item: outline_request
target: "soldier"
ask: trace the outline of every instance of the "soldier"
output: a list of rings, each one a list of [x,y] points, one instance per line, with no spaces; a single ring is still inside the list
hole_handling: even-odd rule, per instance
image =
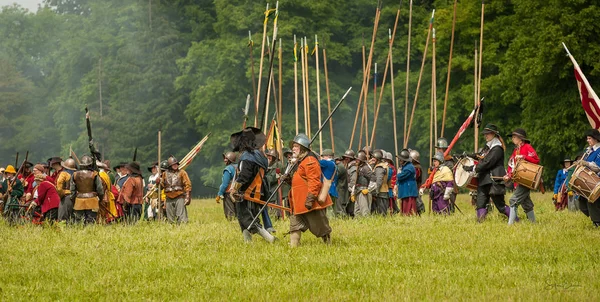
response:
[[[374,167],[374,181],[376,184],[373,188],[372,193],[374,196],[374,203],[372,207],[373,213],[381,215],[386,215],[388,211],[389,205],[389,196],[388,173],[389,167],[388,163],[384,159],[384,150],[378,150],[373,151],[373,157],[371,158],[372,164]]]
[[[56,186],[57,192],[61,200],[58,210],[58,221],[62,221],[69,222],[73,219],[73,202],[71,199],[70,183],[73,174],[77,168],[75,162],[72,158],[68,158],[60,164],[62,168],[58,174],[56,178]]]
[[[329,194],[324,194],[322,201],[319,196],[323,185],[320,180],[322,172],[317,155],[310,150],[310,141],[305,134],[299,134],[290,142],[290,146],[297,161],[297,168],[293,175],[291,180],[293,189],[290,192],[290,201],[293,213],[290,219],[290,247],[296,247],[300,245],[301,237],[302,232],[308,230],[327,244],[331,243],[330,233],[332,231],[326,214],[327,208],[333,205]]]
[[[99,210],[98,215],[100,216],[98,220],[106,223],[110,223],[116,221],[118,213],[115,202],[115,198],[112,192],[112,183],[109,175],[110,169],[104,162],[96,161],[97,167],[100,169],[98,174],[102,182],[103,189],[104,195],[103,193],[104,198],[99,201]]]
[[[71,199],[73,203],[74,215],[75,220],[87,224],[93,223],[96,221],[99,208],[99,200],[104,198],[104,193],[101,180],[97,172],[93,170],[93,161],[92,157],[88,155],[84,155],[81,159],[79,170],[73,173],[70,183]]]
[[[339,196],[337,191],[338,175],[337,166],[334,159],[334,153],[332,149],[324,149],[321,155],[321,159],[319,161],[322,173],[321,180],[324,184],[329,186],[328,194],[332,201],[334,206]]]
[[[411,150],[409,149],[410,158],[412,162],[415,169],[416,174],[415,176],[416,180],[417,188],[421,187],[423,183],[423,171],[420,162],[420,153],[416,150]],[[416,199],[417,209],[417,214],[421,214],[425,212],[425,206],[422,200],[422,198],[420,194],[419,194]]]
[[[266,156],[268,160],[268,166],[267,170],[265,174],[265,179],[268,190],[267,197],[269,197],[274,194],[275,194],[272,201],[275,204],[281,205],[282,196],[277,192],[275,190],[278,186],[281,168],[281,165],[279,161],[279,155],[276,149],[271,149],[266,151]],[[272,225],[272,222],[269,215],[269,212],[266,207],[261,214],[261,219],[262,217],[264,227],[271,233],[276,232]],[[271,214],[276,215],[279,219],[281,216],[281,211],[273,209],[271,209]]]
[[[597,174],[600,172],[600,132],[595,129],[590,129],[585,133],[588,146],[581,160],[578,160],[573,164],[578,165],[583,165]],[[580,195],[578,200],[579,208],[584,214],[590,218],[595,227],[600,227],[600,204],[599,200],[591,201]]]
[[[142,212],[143,186],[143,178],[140,166],[137,162],[131,162],[122,168],[129,176],[123,185],[119,198],[124,207],[126,215],[126,221],[129,223],[134,223],[139,221]]]
[[[436,148],[436,153],[440,152],[444,155],[449,146],[448,142],[445,138],[438,138],[435,148]],[[457,186],[453,183],[453,189],[450,194],[449,207],[450,213],[454,213],[456,209],[455,208],[456,197],[458,192]],[[448,156],[444,156],[444,160],[443,165],[447,167],[452,171],[454,171],[455,161],[451,154],[446,155]]]
[[[496,125],[492,124],[487,124],[482,132],[487,143],[481,152],[482,158],[475,167],[471,166],[463,166],[463,169],[468,172],[475,170],[479,176],[477,191],[476,209],[478,222],[482,222],[488,214],[487,205],[491,199],[500,213],[509,216],[510,209],[506,206],[504,201],[505,187],[503,184],[497,184],[492,178],[500,177],[501,178],[506,175],[506,171],[504,167],[504,143],[500,137],[500,133]]]
[[[35,182],[34,177],[34,175],[32,170],[33,164],[30,162],[26,161],[23,163],[23,167],[21,173],[17,176],[21,181],[23,185],[24,190],[24,194],[32,194],[33,192],[33,187],[34,189],[33,183]]]
[[[16,170],[12,165],[8,165],[3,173],[5,177],[1,187],[0,188],[0,198],[3,202],[2,203],[4,216],[7,218],[8,222],[12,224],[17,222],[19,215],[20,210],[19,205],[19,201],[24,193],[24,188],[22,182],[18,179]]]
[[[219,189],[216,199],[217,204],[218,203],[223,200],[223,207],[225,218],[231,222],[236,216],[234,203],[230,193],[232,187],[232,183],[236,176],[237,165],[236,163],[237,157],[236,153],[232,152],[228,152],[223,154],[223,159],[225,166],[223,171],[222,182]]]
[[[28,208],[28,212],[40,206],[42,215],[41,221],[57,221],[58,217],[58,210],[60,202],[60,198],[54,185],[50,178],[45,175],[41,170],[34,169],[35,180],[37,183],[34,193],[35,199],[31,201]],[[40,167],[38,168],[42,169],[44,168]]]
[[[120,163],[112,169],[116,172],[115,181],[113,184],[117,189],[120,192],[121,189],[126,180],[129,175],[125,172],[123,168],[127,163],[125,162],[120,162]]]
[[[573,162],[570,158],[565,158],[563,162],[562,161],[563,168],[558,171],[555,178],[554,187],[554,194],[552,199],[554,203],[555,207],[557,211],[564,210],[569,205],[569,210],[573,211],[574,210],[572,206],[573,202],[573,197],[572,190],[570,196],[567,192],[566,187],[569,186],[565,182],[570,168]],[[559,193],[561,193],[561,200],[559,200]]]
[[[388,164],[388,175],[387,179],[388,185],[388,192],[390,207],[390,211],[392,214],[396,214],[400,212],[400,210],[397,205],[395,197],[393,193],[395,187],[396,181],[397,171],[393,159],[393,155],[389,152],[384,153],[384,159]]]
[[[360,150],[356,158],[356,179],[352,182],[351,191],[351,198],[354,202],[354,216],[362,216],[362,217],[370,215],[372,203],[372,196],[370,191],[368,188],[372,177],[372,168],[368,165],[366,153]]]
[[[340,159],[341,160],[337,163],[337,167],[338,181],[337,185],[338,195],[338,199],[334,203],[334,215],[338,217],[342,217],[353,216],[354,214],[353,208],[354,204],[350,201],[349,190],[349,181],[350,177],[348,169],[350,162],[354,161],[355,154],[353,150],[346,150],[344,154]]]
[[[403,215],[411,215],[418,214],[417,209],[416,199],[419,194],[416,181],[416,171],[413,165],[410,157],[410,153],[407,149],[403,149],[398,156],[399,161],[399,165],[395,189],[397,198],[401,200],[401,210]]]
[[[430,191],[430,196],[432,203],[432,211],[437,214],[450,214],[450,200],[453,189],[453,180],[454,178],[452,172],[444,163],[444,158],[443,153],[437,152],[434,156],[433,161],[433,167],[437,169],[434,175]]]
[[[234,199],[238,221],[243,235],[244,241],[248,243],[252,241],[252,234],[258,234],[268,242],[273,242],[277,239],[263,228],[258,221],[254,219],[259,213],[261,207],[258,203],[268,198],[268,191],[265,184],[265,174],[268,167],[268,159],[259,149],[263,147],[266,141],[266,137],[259,129],[252,127],[248,127],[239,132],[233,133],[230,137],[231,144],[234,152],[241,152],[239,159],[238,170],[237,176],[233,185],[232,195]]]
[[[160,178],[161,186],[164,187],[166,198],[166,208],[167,220],[172,223],[188,223],[187,205],[189,205],[191,201],[191,195],[192,185],[190,180],[186,171],[179,169],[179,161],[174,156],[170,156],[167,161],[168,166],[167,171],[163,172]]]
[[[58,157],[53,157],[49,159],[49,166],[54,172],[49,176],[51,177],[54,184],[55,186],[59,175],[63,168],[61,165],[62,161],[63,162],[62,158]]]

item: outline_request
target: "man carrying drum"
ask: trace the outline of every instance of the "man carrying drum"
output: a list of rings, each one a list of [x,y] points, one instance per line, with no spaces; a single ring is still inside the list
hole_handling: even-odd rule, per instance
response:
[[[504,180],[507,181],[512,178],[512,174],[516,166],[518,161],[523,160],[537,165],[540,161],[538,156],[527,137],[524,129],[517,128],[508,136],[512,138],[512,141],[516,146],[508,162],[507,175],[504,176]],[[521,205],[526,214],[528,219],[535,224],[535,215],[533,211],[534,206],[530,196],[530,189],[525,186],[515,182],[515,190],[509,201],[510,207],[510,214],[508,222],[509,226],[516,221],[518,205]]]
[[[586,136],[588,147],[582,159],[575,162],[575,165],[581,165],[586,167],[596,173],[600,172],[600,132],[594,128],[586,132]],[[600,202],[597,200],[588,200],[583,196],[579,196],[579,207],[582,212],[592,220],[594,227],[600,227]]]

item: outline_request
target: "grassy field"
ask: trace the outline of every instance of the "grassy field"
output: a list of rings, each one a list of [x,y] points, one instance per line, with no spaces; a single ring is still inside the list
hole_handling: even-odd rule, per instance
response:
[[[459,205],[466,215],[377,218],[358,220],[331,219],[333,245],[326,246],[311,234],[305,232],[300,249],[288,248],[289,237],[282,238],[289,228],[288,221],[275,222],[279,241],[271,245],[256,236],[253,245],[244,244],[237,222],[227,222],[223,217],[221,205],[216,205],[213,200],[195,200],[189,210],[191,223],[182,227],[159,223],[141,223],[135,226],[45,227],[24,226],[12,227],[0,222],[0,300],[219,300],[223,301],[274,300],[338,300],[552,300],[593,301],[600,299],[600,230],[592,228],[588,218],[579,213],[555,212],[549,196],[537,193],[533,195],[539,224],[524,221],[512,226],[506,226],[506,219],[494,211],[483,225],[475,222],[475,212],[468,203],[466,195],[459,195]]]

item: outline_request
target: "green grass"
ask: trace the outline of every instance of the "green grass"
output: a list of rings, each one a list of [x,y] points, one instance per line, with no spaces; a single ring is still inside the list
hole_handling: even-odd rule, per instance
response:
[[[331,220],[333,245],[327,247],[310,233],[303,233],[301,248],[293,249],[288,248],[289,237],[281,236],[290,229],[287,221],[275,222],[279,241],[271,245],[255,235],[253,245],[244,244],[237,222],[227,222],[224,218],[221,205],[216,205],[213,200],[195,200],[189,210],[191,223],[182,227],[159,223],[141,223],[135,226],[43,227],[26,226],[12,227],[0,222],[0,300],[219,300],[223,301],[274,300],[379,300],[557,300],[591,301],[600,299],[600,230],[592,228],[588,218],[579,213],[555,212],[550,200],[551,195],[533,194],[538,224],[529,224],[521,211],[522,222],[512,226],[506,226],[506,219],[494,211],[483,225],[475,222],[475,212],[467,202],[467,195],[459,195],[459,205],[465,213],[447,217],[425,215],[420,217],[369,218],[361,220]]]

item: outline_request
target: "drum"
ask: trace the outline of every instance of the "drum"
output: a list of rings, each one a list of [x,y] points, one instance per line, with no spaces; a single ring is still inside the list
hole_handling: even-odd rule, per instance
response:
[[[543,166],[538,165],[532,163],[525,160],[518,160],[512,173],[513,177],[513,181],[530,189],[536,190],[541,182],[542,176]]]
[[[584,166],[579,166],[573,173],[569,182],[569,187],[578,194],[587,198],[590,203],[594,203],[600,196],[600,177],[590,169]]]
[[[474,171],[468,172],[463,169],[464,166],[474,166],[476,163],[474,159],[467,157],[460,160],[457,164],[454,173],[455,182],[458,187],[465,187],[471,190],[477,190],[478,183],[478,179]]]

